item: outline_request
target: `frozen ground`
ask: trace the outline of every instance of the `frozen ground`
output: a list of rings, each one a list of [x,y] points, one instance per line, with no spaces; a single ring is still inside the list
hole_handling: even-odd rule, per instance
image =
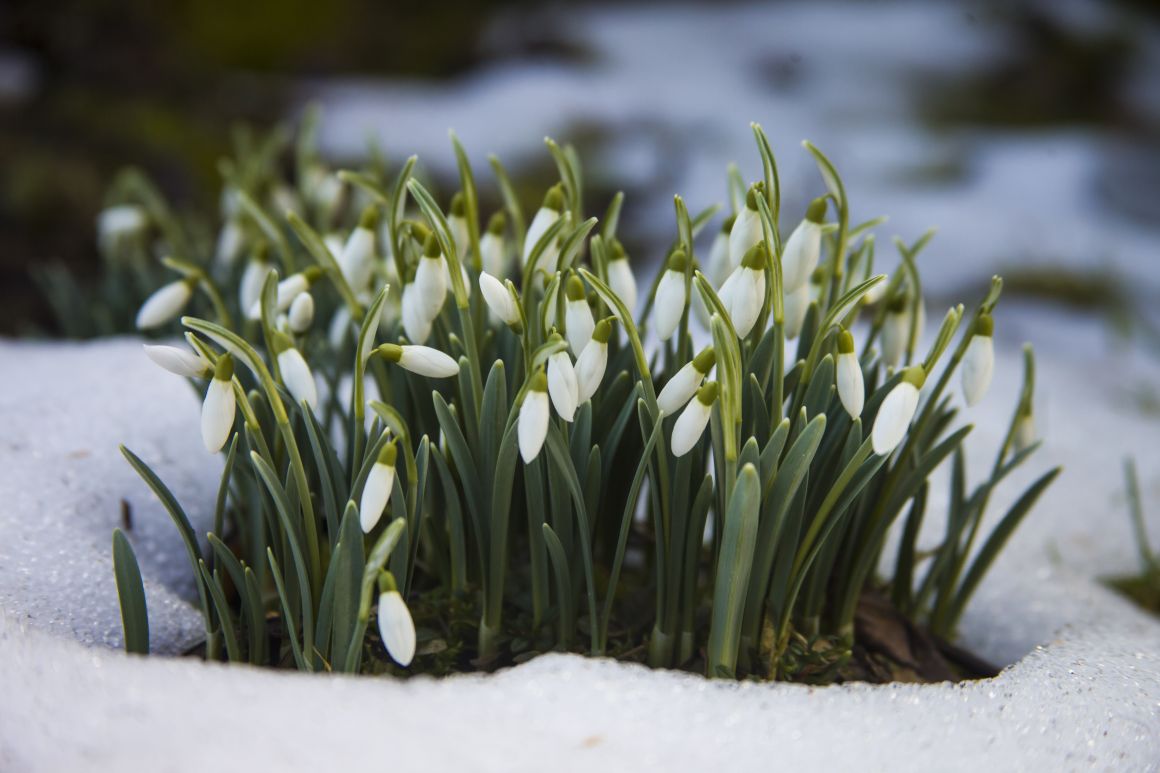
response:
[[[1123,396],[1129,383],[1160,383],[1160,366],[1108,348],[1080,324],[1059,319],[1043,339],[1038,410],[1047,441],[1035,467],[1063,462],[1068,468],[1004,553],[963,621],[963,640],[981,654],[1010,667],[996,679],[964,685],[809,688],[779,684],[730,684],[572,656],[549,656],[492,676],[410,681],[317,677],[208,665],[191,659],[131,658],[118,652],[119,621],[109,557],[111,529],[119,522],[122,497],[133,505],[133,536],[146,579],[155,648],[176,652],[196,638],[199,620],[183,597],[186,560],[169,520],[116,450],[122,440],[157,468],[201,525],[216,486],[216,465],[198,443],[196,399],[185,384],[151,365],[132,339],[85,345],[0,343],[7,381],[0,399],[4,427],[0,468],[0,770],[317,770],[373,764],[398,769],[559,770],[769,770],[772,761],[789,769],[978,770],[1155,769],[1160,761],[1160,624],[1096,583],[1093,577],[1132,569],[1134,559],[1118,469],[1122,453],[1137,455],[1152,532],[1160,532],[1160,462],[1154,449],[1158,421],[1137,412]],[[1018,384],[1018,352],[1002,338],[994,394],[966,416],[980,424],[973,461],[985,463]],[[1014,313],[1005,329],[1023,332]]]

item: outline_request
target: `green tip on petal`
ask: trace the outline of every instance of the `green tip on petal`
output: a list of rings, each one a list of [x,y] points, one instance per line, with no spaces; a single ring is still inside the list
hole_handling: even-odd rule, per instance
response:
[[[742,266],[749,269],[761,271],[766,266],[768,253],[764,241],[760,241],[746,252],[741,262]]]
[[[311,266],[303,270],[302,275],[306,279],[307,283],[311,285],[323,276],[324,272],[322,268],[318,266]]]
[[[465,217],[466,212],[465,201],[462,192],[456,192],[453,196],[450,203],[450,215],[457,217]]]
[[[435,258],[439,257],[441,253],[438,241],[433,233],[428,233],[428,234],[424,242],[424,256],[428,258]]]
[[[600,320],[595,327],[592,336],[592,340],[602,344],[607,344],[611,336],[612,327],[610,322],[610,318],[606,318]]]
[[[715,402],[718,396],[719,390],[718,382],[714,381],[707,383],[700,388],[696,395],[697,399],[704,405],[709,406]]]
[[[395,466],[397,455],[397,448],[394,442],[390,440],[380,451],[377,458],[377,462],[391,467]]]
[[[567,299],[573,301],[580,301],[586,299],[586,291],[582,280],[574,274],[567,279],[565,291]]]
[[[903,293],[894,296],[891,300],[887,307],[888,312],[894,314],[901,314],[906,312],[908,305],[908,299],[907,294]]]
[[[842,329],[839,334],[838,339],[838,350],[840,354],[850,354],[854,352],[854,340],[850,330]]]
[[[993,337],[994,323],[992,316],[986,313],[981,313],[976,322],[974,328],[974,334],[986,337]]]
[[[746,196],[746,204],[747,208],[754,211],[758,211],[757,197],[764,194],[764,183],[759,181],[751,185]]]
[[[401,346],[394,344],[386,343],[379,346],[378,349],[379,353],[386,359],[391,362],[399,362],[403,351]]]
[[[225,381],[230,381],[234,374],[234,362],[233,358],[230,354],[226,353],[219,358],[214,369],[214,378]]]
[[[540,368],[533,375],[529,383],[529,391],[547,392],[547,378],[544,369]]]
[[[675,249],[668,260],[668,270],[683,273],[685,272],[688,264],[688,259],[683,249]]]
[[[273,335],[272,346],[276,356],[287,350],[294,348],[293,340],[283,332],[279,331],[274,331]]]
[[[408,221],[411,236],[421,245],[425,243],[427,236],[431,234],[431,230],[424,224],[414,221]]]
[[[490,217],[487,228],[488,233],[498,236],[502,236],[506,227],[506,214],[502,211],[497,211]]]
[[[264,239],[257,242],[252,259],[260,263],[270,263],[270,244]]]
[[[823,197],[819,197],[814,199],[808,206],[805,218],[811,222],[817,224],[821,224],[824,219],[827,207],[827,200]]]
[[[542,207],[548,209],[558,212],[562,212],[565,206],[564,193],[564,189],[562,183],[558,183],[550,188],[545,196]]]
[[[626,259],[627,255],[622,243],[617,239],[613,238],[610,246],[611,260]]]
[[[912,384],[917,389],[921,389],[925,383],[926,375],[925,369],[920,365],[915,365],[907,368],[903,373],[901,381]]]
[[[377,581],[380,595],[383,594],[398,591],[397,583],[392,573],[387,570],[381,570],[378,576]]]
[[[734,224],[737,216],[732,214],[725,218],[721,228],[721,233],[728,235],[732,228]]]
[[[813,271],[809,280],[811,284],[817,285],[821,285],[825,278],[826,274],[825,269],[820,267]]]
[[[701,374],[707,374],[714,366],[716,362],[716,356],[713,346],[707,346],[701,352],[697,354],[693,361],[694,368]]]
[[[362,212],[360,218],[359,227],[374,231],[378,226],[380,217],[378,208],[373,205],[368,205]]]

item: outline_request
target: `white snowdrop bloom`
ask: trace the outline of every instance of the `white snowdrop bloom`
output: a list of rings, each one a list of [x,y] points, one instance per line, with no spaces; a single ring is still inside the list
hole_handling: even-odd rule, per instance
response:
[[[351,327],[352,317],[349,307],[344,304],[337,308],[329,324],[327,336],[328,340],[333,348],[339,348],[342,344],[346,336],[351,333]]]
[[[885,315],[881,329],[882,357],[885,364],[890,367],[896,367],[900,363],[905,352],[910,329],[909,318],[907,311],[908,302],[905,296],[900,296],[892,302]]]
[[[792,293],[786,294],[783,299],[784,323],[785,336],[789,340],[796,339],[801,333],[812,299],[809,284],[802,286]]]
[[[760,314],[765,298],[766,284],[764,270],[768,253],[763,241],[751,248],[742,260],[742,264],[734,271],[734,284],[729,293],[730,303],[727,307],[736,332],[739,338],[745,338],[752,329]]]
[[[467,296],[470,298],[472,291],[472,283],[465,265],[461,263],[460,269],[462,280]],[[448,261],[442,260],[445,285],[447,292],[451,292],[453,287],[450,271],[450,266]]]
[[[667,341],[675,333],[686,306],[687,298],[685,276],[688,260],[683,250],[677,249],[669,259],[667,267],[658,284],[653,307],[653,317],[655,329],[660,340]]]
[[[729,260],[730,232],[736,221],[736,216],[729,216],[724,222],[721,229],[716,235],[710,247],[705,275],[714,286],[720,285],[728,276],[732,270]]]
[[[409,666],[414,657],[416,646],[416,633],[414,624],[410,611],[398,590],[390,590],[380,594],[378,604],[378,626],[380,635],[389,655],[402,667]]]
[[[417,301],[427,319],[434,320],[442,309],[449,286],[445,260],[441,253],[437,240],[433,234],[429,234],[424,245],[424,255],[419,260],[414,283],[417,294]]]
[[[565,421],[572,422],[579,400],[579,390],[578,381],[572,361],[566,351],[559,351],[549,356],[547,368],[547,378],[548,392],[558,415]]]
[[[807,284],[819,261],[822,236],[822,224],[826,209],[826,198],[817,198],[810,204],[805,217],[787,239],[782,253],[783,285],[787,294],[793,292]]]
[[[141,330],[152,329],[168,322],[180,314],[191,299],[196,280],[189,277],[166,284],[156,291],[143,303],[136,317],[136,327]]]
[[[595,321],[588,302],[583,281],[577,276],[573,274],[568,279],[565,286],[565,317],[564,322],[567,339],[572,352],[577,355],[587,346],[592,336],[595,326]]]
[[[301,214],[301,203],[295,191],[289,186],[283,183],[277,183],[273,188],[271,192],[271,200],[275,211],[283,215],[292,212]]]
[[[865,397],[864,377],[854,347],[853,335],[847,330],[842,329],[838,337],[838,355],[836,363],[836,380],[838,395],[843,406],[851,418],[858,418],[863,410]]]
[[[405,335],[410,342],[417,344],[423,344],[429,337],[431,332],[433,320],[428,317],[419,296],[419,291],[414,281],[405,284],[403,289],[401,305],[401,316]]]
[[[611,335],[611,323],[607,320],[601,320],[595,327],[592,336],[581,352],[575,364],[575,369],[578,386],[578,402],[582,404],[590,400],[599,387],[603,379],[607,365],[608,351],[608,341]]]
[[[148,216],[144,208],[130,203],[108,207],[101,211],[97,218],[98,240],[103,252],[108,252],[115,248],[123,241],[135,238],[143,234],[148,226]]]
[[[715,364],[715,352],[713,346],[707,346],[692,360],[684,365],[665,385],[657,397],[657,404],[661,411],[667,415],[672,415],[689,402]]]
[[[1014,450],[1018,453],[1028,448],[1036,442],[1037,438],[1034,422],[1033,415],[1029,410],[1020,415],[1016,422],[1014,430],[1013,442]]]
[[[680,457],[689,452],[697,443],[710,419],[713,405],[717,398],[719,389],[718,383],[714,381],[706,384],[698,390],[694,398],[690,400],[674,424],[671,440],[671,449],[674,456]]]
[[[461,263],[466,258],[470,244],[469,226],[466,217],[465,200],[461,192],[456,192],[451,199],[449,215],[447,219],[452,238],[455,244],[456,254]]]
[[[385,444],[379,453],[376,461],[368,475],[360,498],[359,511],[360,525],[364,533],[369,533],[379,521],[390,499],[395,480],[395,465],[397,453],[396,444],[392,441]]]
[[[541,369],[534,374],[522,402],[518,419],[517,431],[520,454],[526,464],[534,460],[541,450],[547,434],[549,418],[549,398],[547,392],[547,378]]]
[[[345,243],[341,235],[336,232],[331,232],[322,237],[323,242],[327,249],[336,260],[340,260],[345,247]]]
[[[294,299],[288,311],[288,329],[297,334],[302,334],[309,330],[313,321],[315,305],[312,295],[308,292],[302,292]]]
[[[514,327],[520,326],[521,322],[517,301],[512,291],[503,282],[484,270],[480,275],[479,280],[480,290],[490,312],[500,321],[509,326]]]
[[[609,287],[625,305],[630,315],[634,315],[637,301],[637,289],[635,277],[626,254],[618,241],[614,241],[612,245],[612,252],[611,259],[607,265],[608,283]]]
[[[261,292],[267,275],[273,268],[268,256],[268,249],[263,242],[255,252],[253,257],[247,262],[240,279],[239,290],[239,303],[241,308],[249,310],[256,304],[260,304]]]
[[[314,205],[326,213],[332,212],[339,204],[344,192],[344,185],[338,177],[328,172],[324,167],[316,164],[309,169],[307,175],[307,193]]]
[[[889,392],[879,408],[872,431],[872,446],[875,453],[881,455],[888,454],[894,450],[905,436],[918,406],[919,392],[925,382],[925,373],[921,365],[908,367],[902,375],[902,380]]]
[[[147,345],[143,346],[146,355],[155,363],[173,374],[189,378],[204,378],[210,375],[213,370],[208,361],[195,352],[182,348],[165,345]]]
[[[737,215],[729,235],[729,269],[732,271],[740,266],[745,256],[763,237],[761,219],[758,210],[757,197],[763,195],[763,186],[756,183],[749,188],[746,197],[746,204]]]
[[[719,300],[724,308],[728,311],[732,302],[734,288],[736,287],[737,281],[737,271],[731,271],[729,275],[716,291]]]
[[[504,232],[506,225],[506,219],[505,214],[501,211],[494,213],[489,221],[487,231],[481,236],[480,243],[482,269],[496,277],[505,277],[508,268],[504,245]]]
[[[421,345],[407,345],[383,344],[377,349],[386,359],[413,373],[432,378],[445,378],[459,374],[459,364],[449,355],[437,349]]]
[[[232,382],[234,370],[233,358],[227,352],[218,361],[203,402],[201,416],[201,432],[204,445],[209,452],[214,453],[219,452],[228,439],[234,423],[236,404],[236,400]]]
[[[560,218],[564,208],[564,194],[562,184],[556,184],[549,189],[541,206],[534,216],[525,236],[521,266],[526,266],[534,247],[552,225]],[[544,262],[542,258],[539,265],[543,268]]]
[[[871,287],[863,296],[862,303],[866,305],[872,305],[881,301],[884,297],[889,284],[889,278],[888,276]]]
[[[280,281],[277,286],[274,313],[286,312],[295,298],[300,294],[309,290],[315,281],[322,276],[322,269],[317,266],[311,266]],[[257,320],[261,318],[261,311],[260,288],[259,297],[248,309],[247,317],[252,320]]]
[[[359,224],[351,233],[339,252],[334,253],[343,276],[352,291],[357,293],[363,290],[370,282],[374,271],[375,263],[376,231],[379,217],[377,208],[369,206],[362,213]]]
[[[304,402],[312,409],[317,407],[317,389],[313,374],[305,360],[288,336],[277,331],[272,342],[283,383],[295,401],[299,403]]]
[[[219,232],[215,250],[215,261],[222,266],[232,266],[242,251],[245,235],[240,223],[232,217],[225,222]]]
[[[993,331],[993,318],[988,314],[982,313],[976,322],[974,332],[969,342],[961,364],[961,381],[964,398],[969,406],[977,404],[984,396],[991,382],[994,366]]]

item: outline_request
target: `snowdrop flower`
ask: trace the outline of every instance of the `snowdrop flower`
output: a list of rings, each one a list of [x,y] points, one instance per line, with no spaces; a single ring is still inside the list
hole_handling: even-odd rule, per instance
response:
[[[260,298],[265,279],[272,267],[269,257],[269,249],[265,242],[261,242],[255,251],[253,256],[247,263],[241,276],[239,288],[239,301],[241,308],[248,310],[256,304],[260,304]]]
[[[480,240],[480,245],[482,269],[496,277],[503,277],[507,272],[507,261],[504,249],[504,232],[506,225],[506,219],[505,214],[501,211],[493,214],[489,221],[487,230]]]
[[[974,332],[969,342],[962,361],[961,381],[964,397],[969,406],[977,404],[983,397],[989,387],[992,378],[994,365],[993,332],[993,318],[988,314],[982,313],[976,322]]]
[[[746,255],[763,238],[761,220],[758,210],[757,197],[763,194],[763,184],[755,183],[749,189],[746,196],[746,205],[737,215],[730,232],[729,241],[729,269],[733,270],[739,267]]]
[[[692,360],[684,365],[664,386],[657,398],[657,404],[661,411],[669,415],[674,414],[690,400],[700,387],[702,382],[715,365],[715,352],[713,346],[707,346]]]
[[[528,228],[525,238],[521,266],[526,266],[534,247],[552,225],[560,218],[564,208],[564,193],[562,184],[558,183],[549,189],[540,208],[536,213]]]
[[[414,282],[418,303],[425,317],[429,320],[434,320],[442,309],[448,288],[448,282],[444,257],[442,256],[438,242],[433,234],[428,234],[424,246],[424,253],[417,268]]]
[[[295,298],[300,294],[307,291],[322,275],[322,269],[317,266],[311,266],[284,279],[278,283],[276,292],[275,313],[286,312]],[[257,320],[261,318],[261,311],[260,288],[259,291],[259,298],[249,307],[247,315],[250,320]]]
[[[685,277],[688,261],[683,249],[674,251],[668,262],[667,267],[658,284],[653,307],[654,323],[658,337],[663,341],[667,341],[674,334],[686,307],[687,298]]]
[[[98,216],[97,221],[98,241],[103,252],[109,252],[122,242],[138,237],[145,232],[148,226],[148,217],[145,209],[137,205],[123,204],[105,208]]]
[[[155,363],[173,374],[189,378],[205,378],[213,372],[211,365],[199,354],[183,348],[165,345],[144,345],[144,350],[147,356]]]
[[[526,464],[531,463],[539,453],[546,438],[549,418],[549,404],[547,379],[542,369],[534,374],[525,393],[520,409],[517,431],[520,454]]]
[[[800,335],[812,300],[810,286],[807,284],[800,287],[795,291],[784,296],[783,303],[785,337],[790,340],[796,339]]]
[[[836,365],[836,379],[838,395],[843,406],[851,417],[855,419],[860,416],[864,406],[865,391],[863,374],[857,356],[854,351],[854,338],[848,330],[842,329],[838,337],[838,355]]]
[[[867,291],[863,296],[862,303],[867,306],[875,304],[882,300],[885,296],[886,291],[890,283],[888,275],[886,278],[876,284]]]
[[[240,254],[244,245],[244,232],[239,222],[234,217],[226,221],[219,232],[215,250],[215,259],[220,266],[232,266]]]
[[[461,263],[465,259],[470,243],[469,227],[466,217],[466,210],[464,197],[461,192],[456,192],[453,196],[450,203],[450,213],[448,219],[448,226],[455,244],[456,254]]]
[[[685,455],[696,445],[709,421],[713,405],[717,398],[719,389],[718,383],[714,381],[706,384],[697,391],[695,398],[691,399],[674,424],[671,440],[671,449],[674,456],[679,457]]]
[[[358,293],[369,284],[374,270],[376,237],[379,215],[376,207],[368,206],[361,215],[359,224],[351,233],[339,252],[335,253],[340,270],[347,283],[354,292]]]
[[[608,341],[611,335],[611,323],[606,319],[596,324],[591,338],[580,353],[575,365],[578,388],[578,401],[581,405],[594,395],[602,381],[607,366],[608,350]]]
[[[306,189],[308,195],[314,205],[325,213],[333,212],[340,202],[344,192],[344,185],[338,177],[329,173],[326,168],[319,164],[315,164],[308,169]]]
[[[313,375],[308,365],[289,337],[282,333],[274,332],[273,347],[283,383],[297,403],[305,402],[312,410],[317,407],[317,389]]]
[[[889,367],[896,367],[900,362],[905,351],[909,334],[909,315],[907,311],[908,301],[906,295],[899,295],[892,301],[885,315],[881,332],[883,361]]]
[[[203,402],[201,417],[201,432],[204,445],[209,452],[216,453],[221,450],[228,438],[234,423],[236,404],[233,383],[234,366],[232,357],[227,352],[218,360]]]
[[[458,363],[449,355],[437,349],[420,345],[407,345],[383,344],[377,349],[386,359],[413,373],[432,378],[444,378],[457,375],[460,369]]]
[[[571,360],[566,351],[558,351],[548,357],[547,374],[547,380],[548,392],[558,415],[565,421],[572,422],[579,402],[579,391],[578,380]]]
[[[385,444],[379,453],[376,461],[368,475],[360,499],[359,512],[360,524],[363,532],[368,533],[373,529],[380,519],[389,501],[395,480],[395,465],[397,454],[396,444],[392,441]]]
[[[795,291],[807,283],[818,263],[820,253],[822,234],[822,223],[826,210],[826,199],[818,198],[813,200],[809,206],[805,217],[791,234],[785,244],[782,255],[783,277],[783,285],[787,294]]]
[[[1026,411],[1021,413],[1015,424],[1013,440],[1014,449],[1016,453],[1023,451],[1035,443],[1037,438],[1035,429],[1033,415],[1029,406]]]
[[[517,298],[513,289],[486,271],[480,273],[479,279],[480,291],[492,315],[505,324],[519,332],[522,327]]]
[[[416,633],[413,619],[406,604],[398,590],[393,588],[380,593],[378,604],[378,626],[380,635],[390,657],[403,667],[408,667],[414,657],[416,646]]]
[[[619,298],[623,302],[630,314],[634,314],[637,301],[637,288],[635,278],[623,247],[617,239],[612,242],[612,252],[611,259],[607,265],[608,283],[610,288]]]
[[[916,411],[919,399],[919,391],[925,382],[925,371],[921,365],[908,367],[903,373],[902,379],[887,395],[879,408],[872,431],[872,446],[875,453],[881,455],[889,454],[896,448],[905,435]]]
[[[739,338],[745,338],[752,329],[760,314],[765,298],[765,279],[764,270],[768,253],[763,242],[759,242],[747,252],[740,265],[734,272],[733,284],[728,293],[729,301],[727,308]]]
[[[431,332],[433,320],[428,317],[421,301],[416,283],[412,280],[404,284],[401,305],[401,315],[404,331],[408,340],[416,344],[422,344],[427,340]]]
[[[565,329],[570,348],[575,355],[579,355],[591,339],[595,326],[595,322],[587,300],[584,284],[580,278],[573,274],[568,279],[565,286]]]
[[[301,335],[310,329],[314,317],[314,303],[312,295],[308,292],[302,292],[291,303],[288,313],[288,327],[292,332]]]
[[[197,279],[186,277],[163,286],[152,294],[141,307],[136,318],[136,327],[141,330],[151,329],[167,323],[179,315],[191,299]]]
[[[730,216],[725,220],[711,245],[708,258],[706,276],[714,286],[720,285],[728,276],[733,268],[730,264],[729,259],[730,232],[736,221],[736,216]]]

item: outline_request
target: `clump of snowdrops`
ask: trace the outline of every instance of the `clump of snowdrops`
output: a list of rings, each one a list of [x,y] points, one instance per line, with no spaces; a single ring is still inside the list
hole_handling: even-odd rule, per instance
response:
[[[200,430],[207,450],[225,455],[211,532],[202,540],[165,484],[128,448],[124,454],[165,505],[184,539],[205,619],[205,657],[312,670],[441,672],[516,663],[540,651],[569,650],[644,660],[656,667],[696,668],[713,677],[811,678],[836,673],[855,645],[855,610],[868,588],[887,594],[897,609],[938,636],[952,636],[964,607],[1009,535],[1059,470],[1041,476],[988,533],[981,526],[992,490],[1034,451],[1032,355],[1007,433],[983,482],[968,487],[955,378],[969,406],[985,397],[994,365],[992,312],[1002,289],[998,277],[973,308],[951,307],[927,349],[919,349],[925,307],[916,259],[931,238],[896,244],[902,261],[889,277],[874,272],[876,220],[851,225],[846,190],[834,166],[815,146],[803,143],[821,171],[820,195],[802,212],[783,212],[777,166],[764,132],[752,126],[764,167],[749,186],[734,166],[727,176],[731,213],[714,206],[690,216],[680,195],[674,198],[675,234],[652,279],[641,281],[616,233],[623,196],[615,195],[600,219],[585,216],[582,172],[573,149],[546,140],[560,176],[528,217],[499,159],[489,158],[502,210],[482,213],[476,172],[453,134],[459,186],[444,208],[416,177],[414,156],[389,178],[381,160],[362,171],[328,171],[302,133],[293,182],[280,173],[275,153],[253,150],[221,165],[226,183],[216,247],[189,254],[163,230],[153,244],[173,276],[138,309],[141,330],[184,330],[187,346],[147,345],[146,354],[204,394]],[[127,537],[114,534],[114,558],[128,649],[148,651],[148,623],[139,572]],[[917,546],[933,470],[949,460],[951,487],[943,539],[930,549]],[[102,240],[137,238],[151,225],[147,202],[120,200],[102,219]],[[877,576],[889,529],[902,528],[892,574]]]

